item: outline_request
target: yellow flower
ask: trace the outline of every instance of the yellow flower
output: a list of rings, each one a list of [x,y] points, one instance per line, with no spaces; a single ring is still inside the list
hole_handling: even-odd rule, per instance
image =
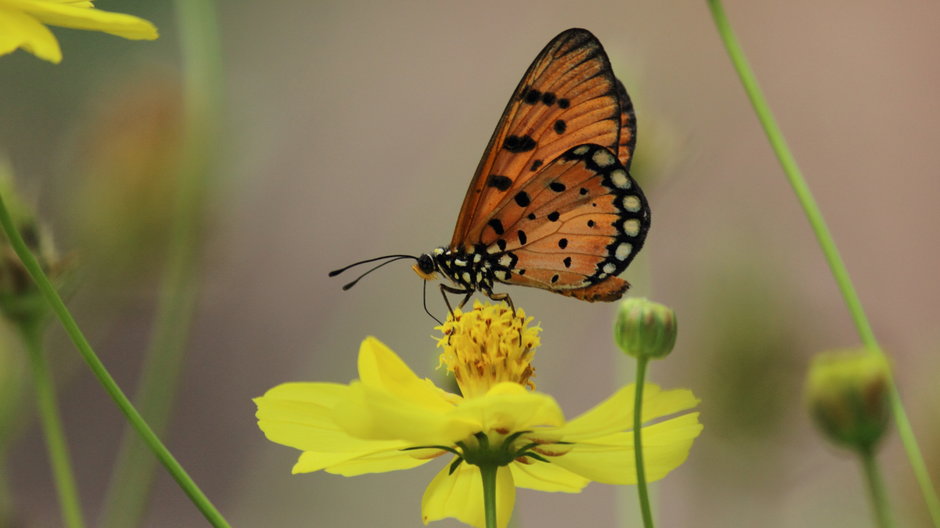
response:
[[[636,480],[631,426],[634,388],[627,386],[581,416],[567,422],[553,397],[527,389],[537,331],[527,327],[523,311],[478,305],[468,313],[457,311],[444,325],[442,361],[456,374],[464,396],[448,393],[416,375],[394,352],[372,336],[363,341],[358,358],[359,379],[347,385],[328,383],[288,383],[277,386],[256,400],[259,425],[269,440],[303,451],[294,467],[294,474],[321,470],[346,476],[406,469],[418,466],[442,456],[454,455],[427,487],[422,502],[422,518],[425,523],[451,516],[476,527],[485,526],[480,461],[498,465],[496,491],[497,525],[505,528],[513,510],[516,487],[543,491],[577,493],[592,481],[611,484],[634,484]],[[644,427],[644,453],[649,481],[660,479],[683,462],[701,429],[697,413],[686,412],[698,403],[690,391],[684,389],[664,391],[651,384],[645,388],[643,420],[657,422]]]
[[[137,40],[141,39],[152,40],[158,37],[157,29],[150,22],[131,15],[110,12],[94,9],[92,1],[72,0],[0,0],[0,55],[10,53],[19,48],[23,48],[40,58],[58,64],[62,57],[59,45],[54,35],[45,25],[51,25],[76,29],[100,31],[130,39]]]

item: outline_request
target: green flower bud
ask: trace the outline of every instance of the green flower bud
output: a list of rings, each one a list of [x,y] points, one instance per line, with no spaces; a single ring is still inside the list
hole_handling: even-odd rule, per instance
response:
[[[664,305],[650,301],[644,298],[630,298],[620,303],[614,327],[614,339],[617,344],[626,354],[638,358],[662,358],[669,354],[675,345],[677,333],[677,323],[674,311]]]
[[[889,365],[883,355],[865,348],[837,351],[820,354],[813,359],[809,370],[806,385],[806,399],[814,420],[822,431],[833,443],[866,452],[874,448],[885,432],[890,415],[889,392],[891,380]]]

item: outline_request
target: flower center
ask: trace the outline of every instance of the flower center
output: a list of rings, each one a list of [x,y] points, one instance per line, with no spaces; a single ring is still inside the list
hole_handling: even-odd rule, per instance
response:
[[[493,385],[503,382],[514,382],[534,390],[534,384],[530,379],[535,374],[530,362],[540,341],[538,335],[542,328],[528,326],[532,318],[527,319],[523,310],[518,308],[514,312],[504,305],[483,304],[476,302],[472,310],[465,312],[456,309],[440,328],[443,334],[437,345],[443,349],[440,360],[454,375],[464,397],[470,398],[484,395]]]

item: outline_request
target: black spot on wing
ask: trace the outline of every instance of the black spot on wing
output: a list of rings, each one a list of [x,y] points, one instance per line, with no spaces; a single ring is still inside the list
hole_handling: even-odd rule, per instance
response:
[[[500,220],[496,218],[492,218],[494,219],[489,220],[488,225],[493,228],[497,235],[501,235],[505,232],[502,224]]]
[[[527,207],[531,202],[529,195],[524,191],[520,191],[515,195],[514,199],[517,204],[521,207]]]
[[[519,230],[517,233],[520,245],[525,245],[527,241],[527,237],[526,233],[522,230]]]
[[[566,187],[563,183],[556,181],[553,182],[548,185],[550,189],[555,192],[563,192],[566,188]]]
[[[556,99],[556,95],[555,94],[550,92],[547,92],[542,95],[542,102],[546,105],[550,106],[555,103]]]
[[[546,218],[550,221],[554,222],[558,220],[561,214],[557,211],[551,212],[553,213],[548,214]]]
[[[562,238],[558,240],[558,244],[559,248],[564,249],[568,246],[568,242],[567,238]]]
[[[505,191],[510,188],[513,182],[511,178],[501,175],[492,174],[488,177],[487,182],[487,186],[493,187],[501,191]]]
[[[517,153],[525,152],[533,150],[537,145],[534,139],[527,135],[518,136],[514,135],[510,135],[504,140],[503,147],[506,150],[510,152]]]
[[[538,102],[542,97],[542,93],[538,90],[530,88],[524,92],[522,98],[524,102],[530,104],[534,104]]]
[[[563,134],[566,130],[567,126],[565,121],[560,119],[554,123],[553,127],[554,131],[558,134]]]
[[[542,160],[534,160],[531,166],[530,171],[536,171],[542,166],[543,162]]]

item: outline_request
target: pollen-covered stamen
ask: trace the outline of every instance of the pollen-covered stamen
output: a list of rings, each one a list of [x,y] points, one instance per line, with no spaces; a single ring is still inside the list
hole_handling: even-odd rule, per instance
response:
[[[502,382],[513,382],[534,389],[532,378],[535,370],[531,365],[535,349],[539,344],[538,334],[542,328],[528,326],[533,318],[526,318],[524,310],[517,308],[514,312],[505,305],[482,304],[477,302],[471,311],[455,310],[440,328],[444,336],[438,342],[438,346],[444,349],[441,355],[441,361],[454,375],[464,397],[470,398],[485,395],[491,387]]]

